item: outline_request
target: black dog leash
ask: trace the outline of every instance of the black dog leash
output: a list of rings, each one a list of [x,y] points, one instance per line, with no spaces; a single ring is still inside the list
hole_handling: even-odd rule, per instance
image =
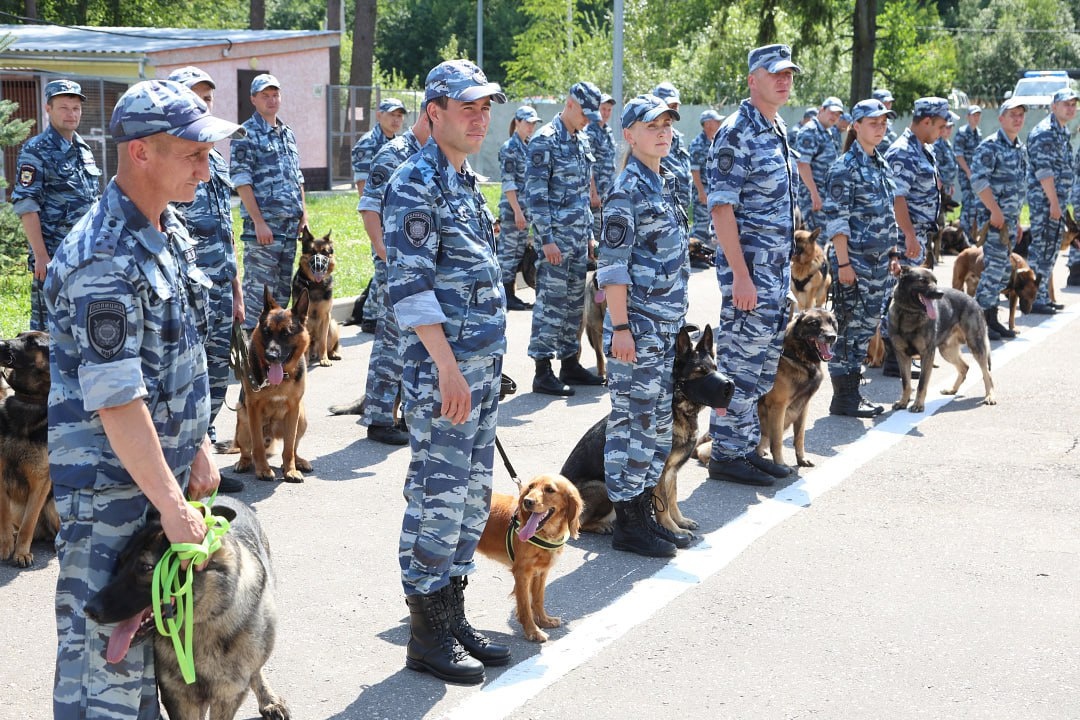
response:
[[[511,478],[520,490],[521,482],[502,444],[496,435],[495,440],[495,444],[498,451]]]
[[[498,451],[511,478],[520,491],[521,486],[521,482],[504,448],[496,433],[495,440],[495,444]],[[517,384],[512,378],[505,374],[502,374],[500,380],[500,403],[506,396],[515,394],[517,389]]]

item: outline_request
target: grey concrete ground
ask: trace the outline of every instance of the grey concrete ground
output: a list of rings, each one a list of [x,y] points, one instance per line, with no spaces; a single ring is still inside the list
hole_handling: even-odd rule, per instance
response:
[[[678,566],[615,552],[606,537],[586,536],[568,546],[549,582],[548,608],[566,622],[544,647],[525,641],[512,614],[511,577],[503,567],[482,557],[467,596],[470,619],[512,645],[514,665],[489,671],[483,688],[450,686],[403,668],[407,617],[398,579],[396,544],[408,451],[368,442],[355,417],[330,417],[326,407],[361,395],[371,337],[346,328],[342,362],[311,371],[306,402],[310,426],[300,448],[316,467],[303,485],[249,481],[241,497],[255,507],[271,538],[278,575],[279,639],[267,675],[301,719],[458,717],[569,718],[695,717],[706,718],[1080,718],[1080,623],[1077,619],[1080,567],[1078,420],[1080,329],[1075,293],[1063,293],[1070,312],[1037,329],[1040,318],[1023,316],[1021,338],[994,353],[999,405],[980,406],[981,383],[969,384],[958,398],[908,432],[884,416],[873,422],[827,416],[828,386],[814,399],[806,445],[822,479],[841,478],[831,490],[792,503],[783,487],[763,492],[713,481],[692,461],[680,476],[681,508],[700,522],[708,539],[678,560],[690,562],[728,552],[731,557],[691,579],[669,598],[653,575],[679,577]],[[38,543],[34,568],[0,567],[0,720],[48,717],[55,638],[51,606],[57,563],[49,545]],[[584,389],[569,401],[529,394],[531,367],[526,355],[529,313],[510,313],[508,371],[523,388],[501,408],[499,434],[521,476],[556,471],[579,436],[609,409],[606,389]],[[700,270],[693,275],[690,320],[705,325],[719,316],[714,273]],[[898,396],[899,383],[870,370],[869,397],[888,404]],[[872,424],[888,442],[869,452],[858,442]],[[495,490],[513,492],[509,474],[496,462]],[[954,370],[938,368],[935,387],[952,380]],[[219,426],[227,437],[235,416],[226,409]],[[240,717],[258,717],[250,699]],[[217,456],[223,468],[234,458]]]

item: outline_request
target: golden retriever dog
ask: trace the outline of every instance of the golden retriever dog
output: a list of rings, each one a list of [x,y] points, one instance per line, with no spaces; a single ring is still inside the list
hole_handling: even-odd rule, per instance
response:
[[[534,642],[545,642],[549,637],[541,628],[555,628],[561,626],[561,619],[547,615],[544,605],[547,577],[561,553],[567,540],[578,537],[583,503],[577,488],[563,476],[555,474],[543,474],[535,477],[522,487],[518,496],[493,492],[489,517],[478,546],[480,553],[510,567],[513,575],[517,617],[523,628],[526,638]]]

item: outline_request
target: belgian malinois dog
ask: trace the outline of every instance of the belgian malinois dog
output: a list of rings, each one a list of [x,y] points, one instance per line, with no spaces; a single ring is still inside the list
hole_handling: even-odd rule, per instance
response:
[[[333,273],[335,269],[334,248],[330,232],[320,238],[315,238],[305,226],[301,235],[301,258],[292,282],[292,298],[297,299],[301,292],[306,290],[308,294],[308,309],[305,323],[311,340],[309,351],[311,362],[318,362],[320,366],[330,366],[332,360],[340,360],[339,329],[331,314],[333,294]]]

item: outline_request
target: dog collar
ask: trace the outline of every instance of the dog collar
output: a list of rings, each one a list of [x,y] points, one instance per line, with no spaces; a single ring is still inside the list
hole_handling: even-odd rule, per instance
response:
[[[515,559],[515,554],[513,548],[513,538],[521,524],[516,514],[509,524],[505,538],[505,544],[508,556],[512,563]],[[546,550],[553,551],[565,545],[569,538],[569,532],[562,539],[556,542],[552,542],[535,535],[527,540],[528,543]],[[543,523],[547,518],[541,521],[541,528]]]

